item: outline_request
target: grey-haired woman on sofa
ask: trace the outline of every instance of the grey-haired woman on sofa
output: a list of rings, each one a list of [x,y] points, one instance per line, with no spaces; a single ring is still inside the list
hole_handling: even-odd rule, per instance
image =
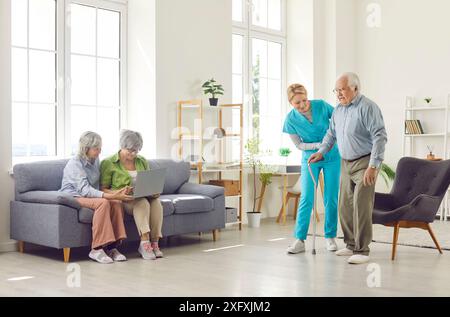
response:
[[[135,184],[138,171],[148,170],[149,166],[147,160],[138,154],[143,146],[143,140],[141,134],[137,132],[129,130],[122,130],[120,134],[120,150],[114,155],[102,161],[101,166],[101,187],[103,191],[108,192],[112,190],[125,190],[130,195]],[[159,194],[151,197],[139,198],[124,204],[125,211],[129,214],[133,215],[141,240],[138,250],[144,260],[153,260],[163,257],[158,242],[162,236],[163,208],[159,199]]]
[[[126,236],[123,218],[123,206],[121,201],[126,201],[132,198],[126,194],[126,189],[114,191],[104,192],[99,190],[100,171],[99,166],[99,155],[101,151],[102,143],[102,139],[97,133],[88,131],[82,134],[79,141],[79,153],[69,161],[64,169],[61,192],[72,194],[82,207],[89,208],[94,210],[92,225],[92,249],[89,254],[90,258],[100,263],[105,264],[111,263],[115,261],[125,261],[126,257],[120,253],[117,249],[121,242]]]

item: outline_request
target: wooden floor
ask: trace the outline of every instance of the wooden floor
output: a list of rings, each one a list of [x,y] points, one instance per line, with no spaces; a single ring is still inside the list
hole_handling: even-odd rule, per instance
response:
[[[430,249],[399,246],[396,261],[390,261],[391,245],[372,243],[371,261],[375,266],[362,265],[357,267],[346,263],[346,258],[338,257],[324,249],[324,238],[317,238],[317,254],[286,255],[285,250],[292,239],[293,221],[284,226],[276,224],[272,218],[264,221],[260,229],[246,228],[240,233],[234,226],[221,231],[218,242],[214,243],[211,234],[193,235],[170,238],[162,249],[167,257],[153,261],[143,261],[135,250],[138,245],[130,244],[124,252],[128,258],[127,262],[103,265],[90,261],[87,257],[88,249],[72,250],[71,261],[79,265],[81,287],[69,288],[66,280],[71,280],[71,272],[65,271],[69,268],[62,260],[62,251],[49,249],[29,251],[23,254],[13,252],[0,254],[0,296],[209,296],[280,296],[284,297],[299,296],[450,296],[450,257],[448,251],[440,256],[436,250]],[[379,267],[381,287],[369,288],[367,281],[373,267]],[[343,246],[342,240],[338,240],[339,247]]]

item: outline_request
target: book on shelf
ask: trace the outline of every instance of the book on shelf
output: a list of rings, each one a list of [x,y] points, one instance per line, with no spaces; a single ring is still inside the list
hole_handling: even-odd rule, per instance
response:
[[[424,131],[422,126],[420,120],[405,120],[405,134],[418,134],[416,135],[424,134]]]

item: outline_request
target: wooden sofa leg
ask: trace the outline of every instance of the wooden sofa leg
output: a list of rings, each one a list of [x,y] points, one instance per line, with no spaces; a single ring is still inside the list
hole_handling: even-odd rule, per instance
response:
[[[18,248],[20,253],[24,253],[24,241],[18,241]]]
[[[399,234],[400,224],[398,223],[397,222],[394,226],[393,242],[392,251],[392,261],[395,260],[396,251],[398,238]]]
[[[438,242],[430,225],[431,224],[427,224],[427,229],[437,248],[440,254],[443,254],[442,250]]]
[[[215,229],[212,231],[213,235],[213,241],[216,242],[218,238],[219,232],[219,230],[217,229]]]
[[[70,248],[65,248],[63,249],[64,257],[64,261],[65,263],[69,263],[70,255]]]

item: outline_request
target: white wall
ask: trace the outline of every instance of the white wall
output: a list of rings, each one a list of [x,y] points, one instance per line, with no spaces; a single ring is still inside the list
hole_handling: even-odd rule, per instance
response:
[[[394,167],[402,156],[402,140],[405,99],[407,95],[415,96],[419,100],[417,105],[423,105],[423,98],[431,96],[435,104],[445,105],[450,91],[450,42],[448,38],[450,27],[450,21],[448,17],[450,10],[450,2],[446,0],[423,1],[419,0],[381,0],[374,2],[379,4],[381,9],[381,28],[370,28],[366,22],[368,14],[366,10],[368,4],[375,1],[358,1],[356,8],[356,21],[357,39],[356,44],[357,70],[361,77],[363,93],[377,102],[383,112],[388,134],[388,143],[386,149],[386,162]],[[432,132],[444,129],[442,123],[442,113],[429,112],[424,114],[426,118],[424,124],[427,130]],[[426,144],[434,144],[438,156],[443,157],[444,153],[440,149],[444,143],[438,138],[425,140],[417,144],[418,155],[426,156]]]
[[[12,198],[12,180],[8,173],[11,166],[11,73],[11,37],[10,14],[11,10],[10,5],[10,0],[1,0],[0,5],[0,90],[0,180],[0,208],[0,252],[15,250],[15,244],[9,238],[9,226],[10,222],[9,209],[9,202]]]
[[[156,51],[155,47],[156,39],[156,4],[155,0],[128,0],[128,42],[127,46],[128,50],[128,94],[127,117],[127,124],[130,129],[137,130],[142,134],[144,141],[144,146],[141,153],[148,158],[156,158],[156,139],[157,133],[156,124],[150,124],[155,122],[156,114]]]
[[[287,3],[287,75],[287,85],[294,83],[301,83],[307,87],[310,97],[314,96],[314,20],[314,7],[313,0],[288,0]]]
[[[231,0],[156,0],[156,93],[157,115],[156,140],[158,157],[171,157],[171,151],[176,142],[171,136],[173,130],[177,125],[176,103],[178,100],[203,99],[206,105],[208,100],[202,95],[201,84],[212,76],[225,87],[225,95],[220,97],[219,103],[231,103],[231,71],[232,67],[231,34],[232,25],[231,18]],[[205,125],[218,124],[214,114],[207,111]]]

